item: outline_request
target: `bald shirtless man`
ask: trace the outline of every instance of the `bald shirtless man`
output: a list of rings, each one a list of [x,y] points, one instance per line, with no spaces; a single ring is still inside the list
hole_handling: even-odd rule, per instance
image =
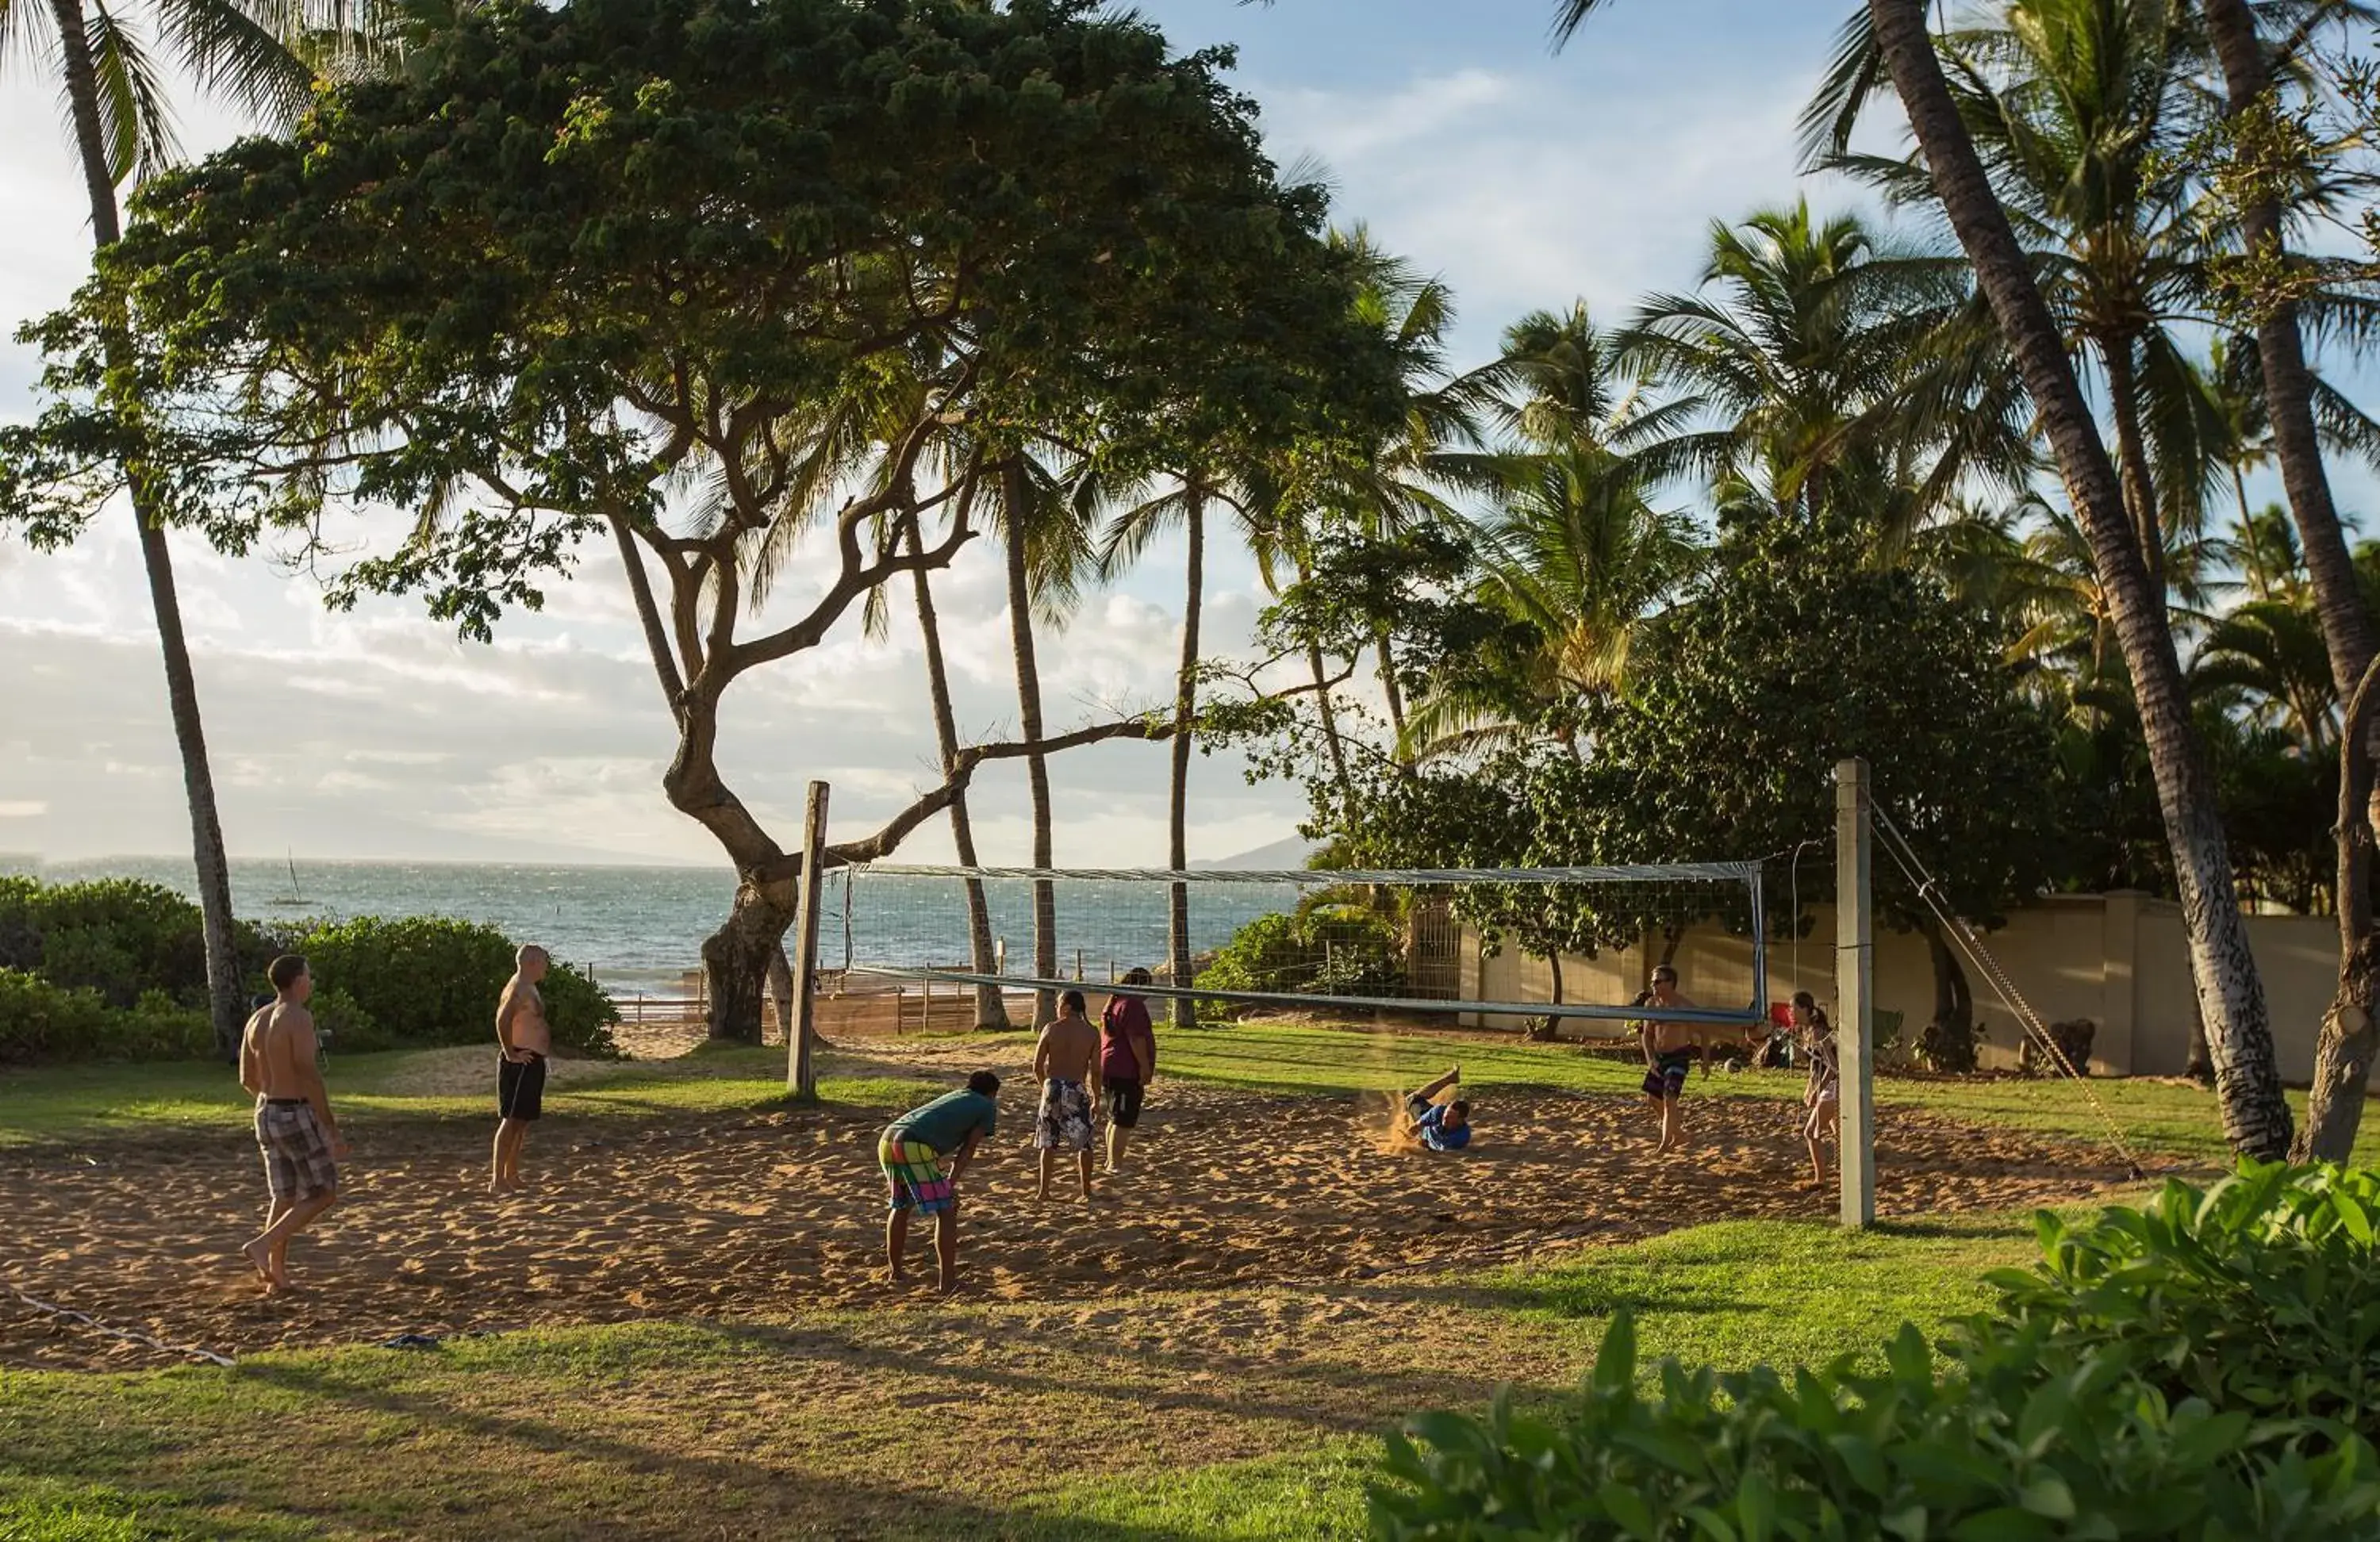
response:
[[[271,1296],[289,1290],[285,1253],[289,1239],[315,1220],[337,1197],[337,1162],[348,1150],[330,1111],[317,1060],[317,1035],[309,1009],[311,979],[303,957],[283,954],[267,969],[275,998],[248,1019],[239,1057],[241,1083],[257,1099],[253,1124],[267,1177],[269,1200],[265,1229],[243,1248]]]
[[[1077,1154],[1081,1196],[1087,1201],[1091,1196],[1094,1137],[1091,1108],[1099,1092],[1101,1035],[1087,1020],[1083,992],[1068,990],[1062,998],[1059,1016],[1043,1029],[1036,1047],[1034,1073],[1042,1089],[1036,1121],[1035,1144],[1039,1149],[1038,1198],[1047,1199],[1060,1150],[1068,1148]]]
[[[496,1034],[499,1041],[498,1096],[500,1122],[493,1144],[490,1193],[500,1195],[522,1186],[518,1165],[529,1125],[540,1119],[552,1037],[538,983],[546,976],[550,957],[542,948],[529,943],[517,950],[516,973],[504,987],[496,1014]]]

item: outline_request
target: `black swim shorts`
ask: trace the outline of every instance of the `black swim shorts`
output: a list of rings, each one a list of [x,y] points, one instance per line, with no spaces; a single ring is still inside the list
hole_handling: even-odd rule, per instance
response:
[[[541,1097],[548,1075],[545,1056],[533,1054],[527,1062],[518,1062],[500,1055],[499,1073],[499,1112],[502,1119],[529,1122],[541,1118]]]
[[[1145,1093],[1144,1085],[1136,1079],[1110,1078],[1105,1083],[1110,1120],[1118,1127],[1128,1129],[1136,1127],[1142,1110]]]

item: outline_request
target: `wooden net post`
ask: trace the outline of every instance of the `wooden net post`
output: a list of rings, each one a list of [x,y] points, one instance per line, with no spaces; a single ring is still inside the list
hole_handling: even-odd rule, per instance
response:
[[[789,1061],[788,1089],[796,1098],[816,1099],[817,1084],[814,1058],[815,1019],[815,990],[818,969],[819,911],[822,888],[826,827],[829,804],[829,784],[821,780],[808,783],[802,867],[798,882],[797,942],[793,978],[793,1024],[788,1026]]]

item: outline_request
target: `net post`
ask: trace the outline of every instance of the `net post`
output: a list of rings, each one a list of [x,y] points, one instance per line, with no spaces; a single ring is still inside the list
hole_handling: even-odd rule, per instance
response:
[[[1872,1226],[1876,1219],[1873,1093],[1873,892],[1871,878],[1871,795],[1865,761],[1849,758],[1837,765],[1837,986],[1840,1020],[1837,1031],[1840,1080],[1839,1160],[1841,1224],[1854,1230]]]
[[[1764,878],[1763,870],[1755,868],[1749,880],[1753,977],[1752,1010],[1766,1021],[1770,1003],[1767,970]]]
[[[793,1023],[788,1026],[789,1062],[787,1084],[790,1094],[802,1099],[815,1099],[817,1090],[813,1046],[815,1035],[815,990],[818,968],[819,908],[822,890],[829,783],[813,780],[808,786],[802,867],[798,886],[796,954],[794,966]]]

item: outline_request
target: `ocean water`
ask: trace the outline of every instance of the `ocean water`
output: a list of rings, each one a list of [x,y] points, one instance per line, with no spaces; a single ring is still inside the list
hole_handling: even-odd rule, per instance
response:
[[[518,941],[539,942],[561,959],[590,969],[618,992],[675,990],[684,971],[699,966],[699,943],[726,917],[735,888],[733,873],[719,868],[550,866],[515,864],[309,862],[288,863],[233,861],[231,878],[235,912],[262,922],[419,915],[452,917],[493,925]],[[830,873],[821,907],[820,956],[824,965],[964,966],[968,953],[964,886],[956,879],[907,875],[879,868],[850,880]],[[1058,936],[1062,971],[1104,981],[1113,970],[1160,965],[1166,953],[1168,886],[1159,882],[1069,880],[1057,885]],[[1296,891],[1286,885],[1210,881],[1190,884],[1193,951],[1220,947],[1245,920],[1293,905]],[[112,858],[30,867],[44,881],[64,882],[102,876],[134,876],[195,895],[195,875],[188,862],[152,858]],[[986,883],[995,938],[1005,941],[1008,973],[1031,972],[1031,885],[1002,879]]]

